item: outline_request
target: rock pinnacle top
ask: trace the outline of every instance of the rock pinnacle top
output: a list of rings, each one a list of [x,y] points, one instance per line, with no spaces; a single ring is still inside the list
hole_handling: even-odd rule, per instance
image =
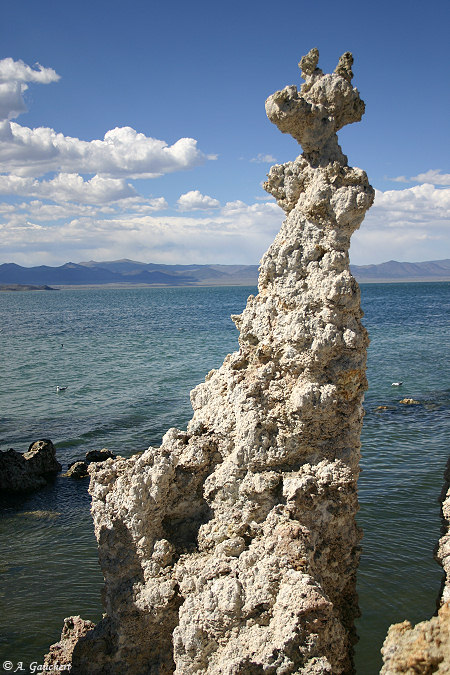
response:
[[[270,120],[284,133],[289,133],[302,145],[306,157],[313,161],[324,161],[337,160],[347,164],[347,162],[338,145],[336,132],[344,126],[361,120],[366,108],[356,88],[351,86],[353,57],[350,52],[346,52],[341,56],[333,74],[324,74],[318,66],[319,52],[315,47],[299,61],[299,66],[305,82],[298,91],[295,85],[288,86],[270,96],[266,102],[266,113]]]

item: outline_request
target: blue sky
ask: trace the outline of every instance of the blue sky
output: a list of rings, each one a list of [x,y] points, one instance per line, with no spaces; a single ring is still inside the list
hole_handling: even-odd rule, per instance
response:
[[[0,261],[31,265],[125,258],[164,263],[257,263],[280,227],[284,214],[261,186],[271,165],[294,159],[302,150],[292,138],[283,135],[267,120],[263,106],[267,96],[286,85],[302,83],[297,64],[301,56],[317,45],[322,69],[331,73],[344,50],[354,52],[354,81],[367,105],[363,121],[345,128],[338,136],[351,165],[365,169],[376,192],[376,201],[352,242],[351,261],[359,265],[391,260],[416,261],[450,258],[449,75],[449,0],[428,3],[402,0],[375,3],[290,0],[277,4],[263,0],[220,3],[95,0],[19,0],[3,4],[0,34]]]

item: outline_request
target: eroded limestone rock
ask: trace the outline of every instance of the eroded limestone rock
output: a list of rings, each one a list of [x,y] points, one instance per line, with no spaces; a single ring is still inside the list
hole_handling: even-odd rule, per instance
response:
[[[240,331],[239,348],[190,393],[194,414],[186,430],[169,429],[160,448],[150,448],[140,456],[90,466],[92,511],[105,583],[104,604],[107,617],[73,650],[73,672],[105,673],[165,674],[350,673],[354,617],[358,614],[355,579],[359,555],[360,533],[355,523],[363,395],[367,385],[365,373],[367,334],[362,325],[358,284],[349,272],[348,249],[352,232],[358,228],[375,195],[363,170],[350,168],[337,142],[336,130],[361,118],[365,106],[350,83],[352,56],[345,53],[333,74],[325,75],[317,68],[318,50],[313,50],[300,62],[305,85],[287,87],[267,99],[266,108],[270,120],[301,143],[305,152],[293,162],[272,167],[265,186],[288,214],[276,239],[262,259],[257,296],[250,296],[243,314],[232,317]]]

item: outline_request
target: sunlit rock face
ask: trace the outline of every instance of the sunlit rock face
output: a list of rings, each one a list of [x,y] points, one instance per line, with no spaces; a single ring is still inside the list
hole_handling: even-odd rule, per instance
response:
[[[91,472],[92,511],[105,583],[104,604],[107,617],[74,648],[72,673],[222,674],[352,673],[353,620],[358,613],[355,585],[360,536],[355,520],[363,395],[367,385],[365,373],[367,334],[362,325],[359,289],[349,270],[348,251],[352,232],[359,227],[375,196],[363,170],[350,168],[337,142],[336,130],[361,118],[365,107],[351,81],[352,54],[345,53],[333,74],[325,74],[317,67],[318,51],[313,50],[299,62],[305,82],[299,90],[292,85],[270,96],[265,105],[269,119],[303,145],[304,153],[293,162],[272,167],[265,186],[288,215],[261,263],[257,296],[250,296],[242,315],[232,317],[240,333],[239,348],[190,393],[194,413],[186,431],[169,429],[160,448],[150,448],[140,456],[93,465]]]

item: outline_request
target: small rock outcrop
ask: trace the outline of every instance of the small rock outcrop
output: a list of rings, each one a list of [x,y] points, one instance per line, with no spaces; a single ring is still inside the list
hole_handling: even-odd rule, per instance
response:
[[[443,567],[444,575],[441,591],[437,616],[413,626],[410,622],[406,621],[390,626],[382,651],[384,665],[381,671],[381,675],[428,675],[432,673],[450,674],[450,458],[445,471],[445,482],[441,497],[441,511],[443,527],[443,535],[440,540],[435,553],[436,561]]]
[[[96,462],[102,462],[108,459],[115,459],[116,455],[106,448],[99,450],[91,450],[86,453],[85,459],[87,463]]]
[[[116,459],[116,455],[104,447],[102,450],[92,450],[87,452],[85,456],[85,461],[81,460],[75,461],[68,465],[68,470],[63,476],[78,479],[85,478],[89,476],[88,468],[90,463],[99,462],[104,462],[109,459]]]
[[[0,453],[0,491],[7,493],[14,493],[30,491],[42,487],[62,469],[61,465],[56,459],[56,451],[52,442],[46,438],[32,443],[26,453],[16,452],[13,448]]]
[[[335,135],[342,126],[360,120],[365,107],[352,83],[352,55],[343,54],[334,74],[325,74],[317,67],[318,51],[314,49],[300,61],[304,85],[286,87],[268,98],[265,106],[269,119],[303,145],[303,154],[294,161],[272,167],[265,186],[289,215],[261,263],[257,296],[250,296],[243,314],[232,317],[240,333],[239,348],[190,393],[194,414],[185,431],[170,428],[159,448],[150,448],[140,456],[90,466],[93,519],[105,581],[104,597],[106,617],[76,645],[72,657],[73,673],[213,675],[310,673],[351,673],[354,620],[358,613],[355,583],[361,534],[355,522],[363,395],[367,385],[365,371],[368,337],[362,325],[359,288],[349,269],[350,234],[359,227],[375,195],[363,170],[349,167]]]
[[[72,659],[72,652],[79,640],[95,627],[94,623],[88,620],[83,620],[79,615],[65,618],[60,641],[52,645],[48,654],[45,655],[44,662],[47,671],[54,671],[58,672],[59,666],[70,666]],[[86,675],[90,671],[85,670]]]
[[[88,469],[88,464],[83,461],[76,461],[68,464],[68,469],[64,476],[77,479],[85,478],[89,476]]]

